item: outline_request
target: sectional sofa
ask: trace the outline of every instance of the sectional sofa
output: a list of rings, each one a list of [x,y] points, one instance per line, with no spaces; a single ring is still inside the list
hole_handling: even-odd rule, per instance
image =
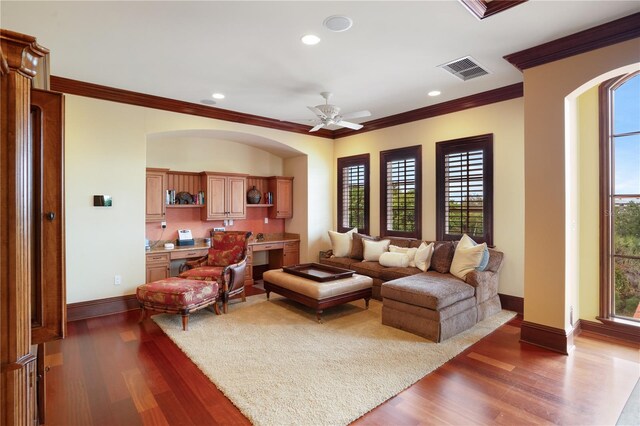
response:
[[[354,234],[350,257],[334,257],[330,251],[320,258],[320,263],[353,270],[357,273],[371,277],[373,281],[372,297],[383,301],[382,322],[438,342],[453,336],[501,310],[500,300],[498,295],[499,273],[504,254],[494,249],[489,249],[489,261],[484,271],[472,270],[462,280],[449,273],[457,242],[449,241],[435,241],[429,269],[425,272],[415,267],[386,267],[375,261],[363,261],[362,248],[362,239],[371,237]],[[390,245],[401,247],[419,247],[422,241],[412,239],[389,237]]]

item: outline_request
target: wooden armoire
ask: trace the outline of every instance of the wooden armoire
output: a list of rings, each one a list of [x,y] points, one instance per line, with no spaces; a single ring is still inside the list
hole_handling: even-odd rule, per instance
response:
[[[0,425],[31,425],[45,422],[46,342],[64,337],[66,316],[64,239],[64,178],[63,159],[64,100],[61,94],[48,91],[48,51],[37,44],[35,37],[0,29],[0,113],[1,123],[0,156],[0,332],[1,377],[0,390]]]

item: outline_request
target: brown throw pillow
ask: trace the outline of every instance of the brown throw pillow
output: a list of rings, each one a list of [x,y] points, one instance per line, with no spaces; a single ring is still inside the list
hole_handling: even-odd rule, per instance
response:
[[[440,241],[434,243],[434,251],[431,260],[431,269],[441,273],[448,273],[454,256],[455,250],[453,242],[449,241]]]
[[[352,238],[352,247],[351,251],[350,258],[359,260],[363,260],[364,256],[364,246],[362,240],[364,239],[373,241],[377,241],[377,238],[366,235],[355,233],[353,233]]]

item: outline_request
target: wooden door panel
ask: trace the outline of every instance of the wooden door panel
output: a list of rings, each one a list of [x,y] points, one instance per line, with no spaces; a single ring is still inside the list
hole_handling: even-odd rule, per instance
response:
[[[222,176],[207,176],[207,192],[208,196],[206,202],[207,220],[226,219],[226,179]]]
[[[153,171],[148,170],[146,174],[146,222],[161,221],[165,219],[166,189],[166,173]]]
[[[34,269],[32,276],[32,343],[37,344],[65,337],[66,329],[65,262],[64,191],[64,136],[63,132],[64,112],[64,99],[62,94],[33,89],[31,95],[34,160],[34,201],[33,205],[35,230],[33,243]]]
[[[242,177],[228,177],[229,193],[229,200],[228,218],[241,219],[246,218],[246,178]]]

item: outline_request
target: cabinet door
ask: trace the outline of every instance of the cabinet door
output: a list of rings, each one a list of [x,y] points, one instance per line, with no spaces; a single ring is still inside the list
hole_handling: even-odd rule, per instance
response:
[[[225,176],[212,175],[208,175],[206,187],[207,188],[206,211],[206,216],[205,220],[222,220],[227,218],[226,212],[227,212],[226,206],[227,190],[227,180]]]
[[[34,200],[32,204],[34,231],[32,242],[32,251],[33,267],[31,277],[32,304],[31,309],[32,343],[37,344],[63,338],[66,330],[65,240],[64,181],[64,99],[62,94],[33,89],[31,96],[31,106],[33,142],[33,180]]]
[[[272,208],[274,213],[271,217],[280,218],[291,218],[293,215],[293,181],[290,179],[284,179],[278,178],[275,182],[274,207]]]
[[[146,270],[146,281],[147,283],[156,281],[168,278],[170,276],[170,272],[169,263],[165,264],[148,264]]]
[[[227,218],[240,219],[246,218],[246,177],[239,177],[229,176],[228,181],[229,194],[228,201]]]
[[[284,246],[283,255],[283,266],[290,266],[294,265],[299,264],[299,242],[295,241],[296,242],[286,242]]]
[[[146,177],[146,222],[163,221],[165,218],[166,186],[166,172],[161,171],[147,170]]]

